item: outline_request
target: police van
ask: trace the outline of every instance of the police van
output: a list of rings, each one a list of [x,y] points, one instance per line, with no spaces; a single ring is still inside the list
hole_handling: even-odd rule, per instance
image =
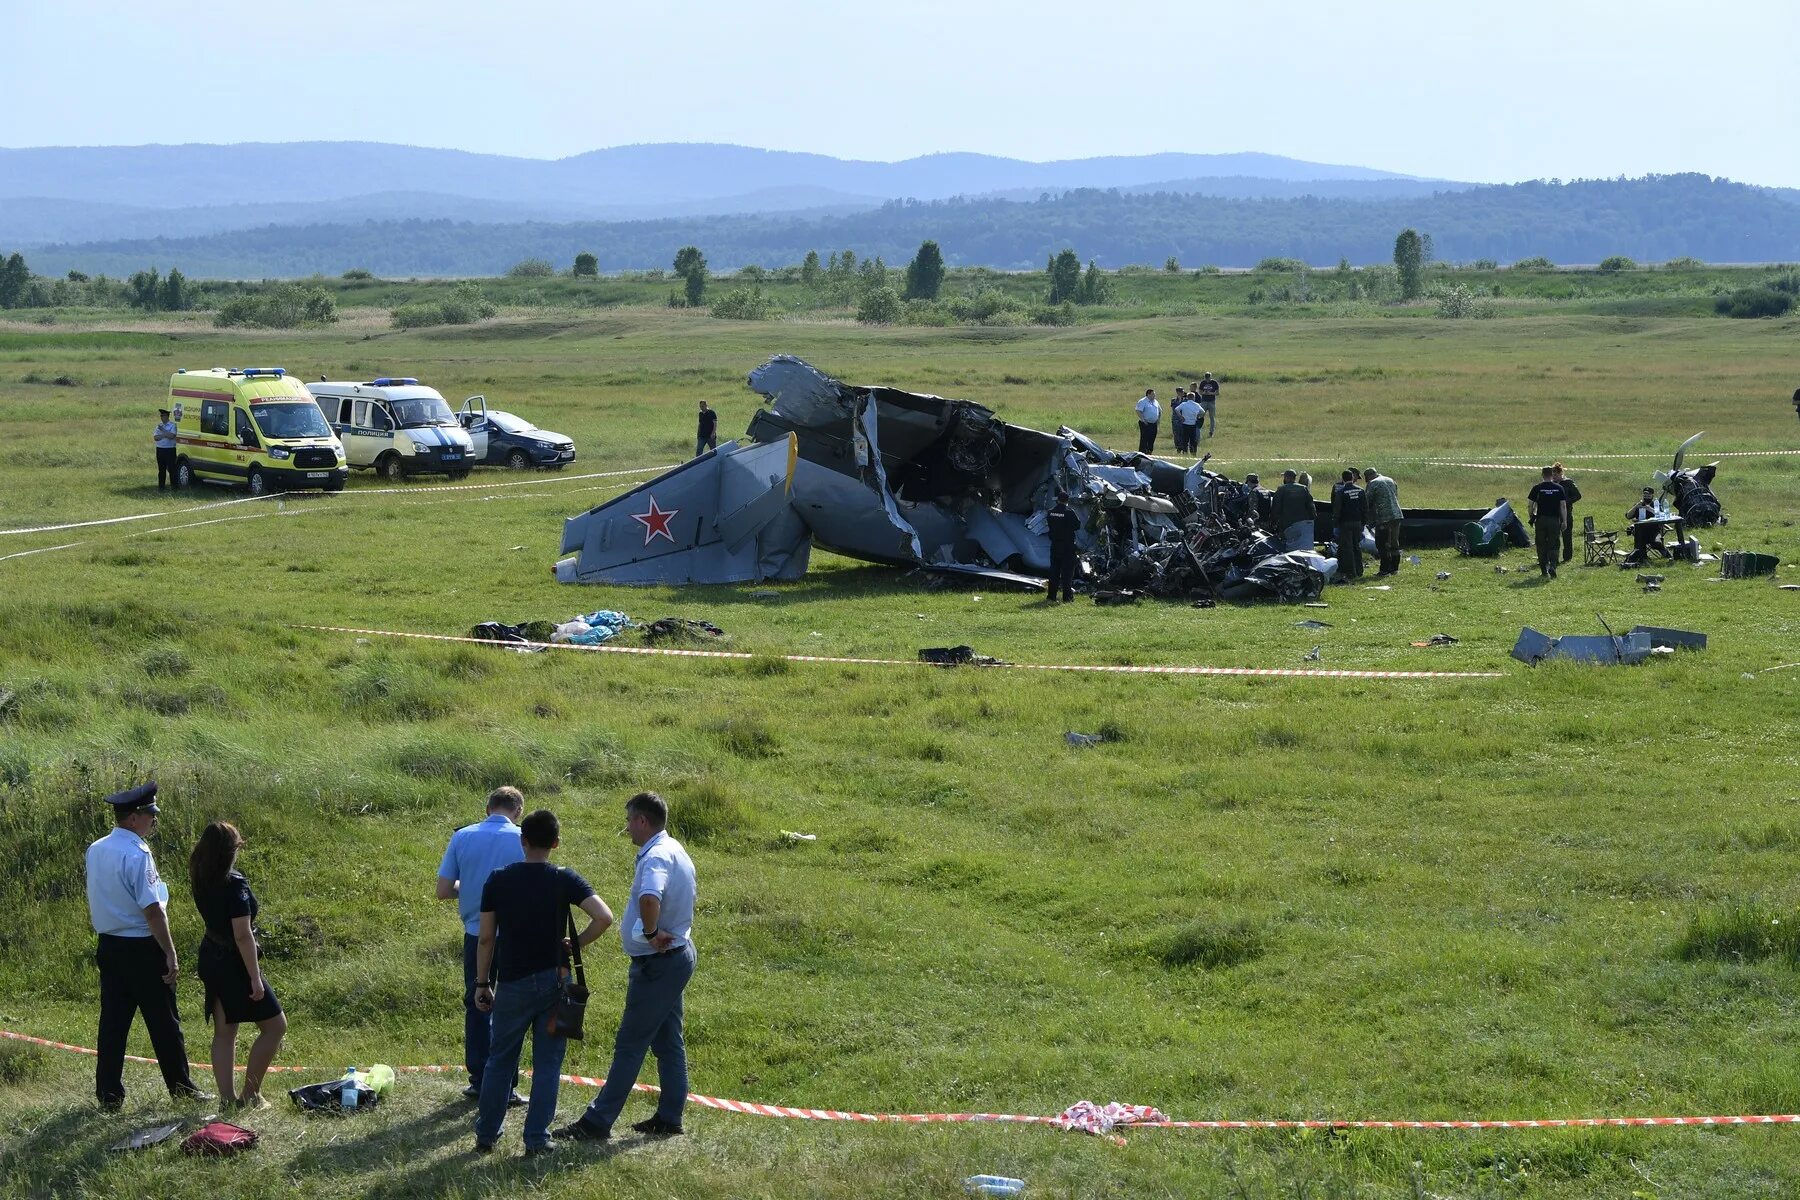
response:
[[[474,465],[472,441],[438,391],[412,378],[381,377],[368,382],[319,382],[306,385],[324,416],[341,441],[350,467],[374,469],[384,480],[397,481],[412,474],[445,474],[458,479],[466,477]]]
[[[255,496],[280,488],[342,490],[349,472],[342,445],[320,413],[305,385],[278,367],[176,371],[169,379],[169,406],[177,428],[176,486],[189,487],[200,481],[242,484]]]

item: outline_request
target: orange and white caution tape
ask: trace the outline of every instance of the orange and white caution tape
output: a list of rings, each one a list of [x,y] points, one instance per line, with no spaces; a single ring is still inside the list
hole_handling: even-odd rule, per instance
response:
[[[909,660],[784,654],[771,656],[735,651],[511,641],[399,631],[291,623],[290,628],[318,631],[455,643],[491,645],[503,648],[527,648],[638,655],[739,660],[773,657],[792,662],[941,668],[945,665]],[[1066,672],[1222,676],[1373,679],[1452,679],[1501,678],[1502,672],[1403,671],[1399,670],[1345,670],[1159,665],[1056,664],[1002,663],[982,668]]]
[[[28,527],[0,529],[0,536],[43,533],[185,515],[219,507],[285,498],[291,499],[329,496],[340,500],[367,496],[403,493],[412,495],[500,489],[527,486],[551,486],[587,480],[646,474],[670,470],[677,464],[571,475],[541,475],[528,479],[497,482],[346,489],[338,492],[299,489],[271,492],[258,496],[247,496],[178,508],[84,521]]]
[[[1746,1114],[1742,1115],[1699,1115],[1449,1120],[1369,1119],[1220,1119],[1136,1121],[1117,1126],[1124,1129],[1287,1130],[1294,1129],[1443,1130],[1544,1129],[1612,1127],[1800,1125],[1800,1114]],[[702,1107],[745,1115],[814,1121],[921,1124],[925,1123],[1053,1125],[1059,1119],[1054,1116],[967,1112],[875,1113],[767,1104],[690,1093],[687,1100]],[[94,1049],[0,1029],[0,1038],[88,1056],[97,1055]],[[463,1071],[461,1066],[401,1066],[393,1069],[403,1073],[447,1074]],[[604,1078],[562,1073],[560,1081],[579,1086],[602,1087]],[[318,1074],[318,1069],[295,1066],[272,1066],[271,1071]],[[126,1054],[126,1061],[155,1066],[156,1059]],[[633,1090],[649,1093],[660,1092],[654,1085],[637,1083]],[[190,1067],[210,1070],[210,1064],[192,1062]]]

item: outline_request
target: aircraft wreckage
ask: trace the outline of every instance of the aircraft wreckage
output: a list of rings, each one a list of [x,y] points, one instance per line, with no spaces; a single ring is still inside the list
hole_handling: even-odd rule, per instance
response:
[[[847,386],[794,356],[778,355],[750,373],[747,383],[771,403],[756,413],[745,435],[565,522],[555,577],[564,583],[705,584],[797,579],[806,572],[812,544],[850,557],[1029,587],[1043,587],[1050,566],[1046,514],[1060,491],[1083,520],[1077,543],[1083,580],[1094,587],[1168,596],[1238,599],[1315,597],[1336,571],[1336,559],[1316,553],[1288,553],[1256,524],[1256,490],[1197,465],[1188,467],[1140,453],[1117,453],[1064,426],[1052,434],[1003,422],[981,404],[877,386]],[[1408,546],[1443,545],[1486,510],[1408,509],[1401,536]]]

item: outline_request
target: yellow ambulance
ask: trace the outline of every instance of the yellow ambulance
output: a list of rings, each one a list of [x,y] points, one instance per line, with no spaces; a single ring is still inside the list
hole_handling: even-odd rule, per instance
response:
[[[277,489],[342,490],[349,473],[343,449],[305,385],[280,367],[176,371],[169,380],[169,406],[177,426],[177,486],[188,487],[202,481],[244,485],[253,496]]]

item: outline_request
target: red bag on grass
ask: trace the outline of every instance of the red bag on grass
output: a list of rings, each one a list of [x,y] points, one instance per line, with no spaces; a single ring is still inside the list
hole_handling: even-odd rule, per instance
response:
[[[193,1155],[229,1156],[254,1146],[259,1139],[254,1131],[223,1121],[212,1121],[203,1125],[181,1143],[182,1152]]]

